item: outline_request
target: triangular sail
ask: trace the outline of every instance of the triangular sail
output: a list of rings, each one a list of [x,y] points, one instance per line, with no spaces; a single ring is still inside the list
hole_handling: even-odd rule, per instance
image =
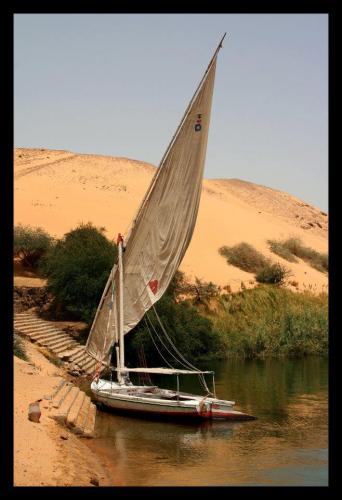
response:
[[[124,306],[123,325],[123,334],[127,333],[140,321],[143,316],[163,295],[180,264],[192,237],[198,212],[206,151],[216,65],[217,49],[204,77],[192,100],[178,129],[152,181],[138,212],[124,246],[123,261],[123,302]],[[107,282],[88,340],[86,348],[88,353],[102,363],[108,364],[110,360],[110,348],[119,337],[118,328],[119,295],[116,291],[119,286],[119,274],[115,265]]]

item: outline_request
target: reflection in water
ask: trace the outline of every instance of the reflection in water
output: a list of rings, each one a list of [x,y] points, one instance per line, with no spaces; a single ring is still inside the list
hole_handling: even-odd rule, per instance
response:
[[[320,358],[308,358],[303,360],[282,360],[217,362],[212,368],[216,374],[218,397],[237,400],[241,409],[256,416],[258,420],[246,422],[206,421],[199,423],[169,422],[117,415],[98,411],[97,424],[98,438],[88,444],[108,463],[112,464],[113,484],[146,486],[161,485],[248,485],[256,484],[281,485],[327,485],[327,360]],[[184,378],[182,390],[197,391],[196,381]]]

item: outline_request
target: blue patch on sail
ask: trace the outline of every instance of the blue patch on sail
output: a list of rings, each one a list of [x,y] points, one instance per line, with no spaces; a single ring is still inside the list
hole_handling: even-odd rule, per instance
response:
[[[111,309],[112,311],[113,306],[113,302],[111,301],[110,301],[108,306],[110,311]]]

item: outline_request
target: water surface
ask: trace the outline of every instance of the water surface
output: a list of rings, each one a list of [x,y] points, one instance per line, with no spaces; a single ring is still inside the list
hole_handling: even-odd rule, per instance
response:
[[[298,360],[265,360],[216,362],[202,367],[215,370],[217,397],[236,401],[236,408],[256,416],[258,420],[245,422],[207,421],[196,423],[161,421],[119,415],[98,411],[96,430],[98,437],[88,444],[111,466],[113,485],[134,486],[170,486],[289,485],[328,485],[328,421],[327,394],[328,364],[326,359],[317,357]],[[201,393],[197,377],[182,377],[181,389]]]

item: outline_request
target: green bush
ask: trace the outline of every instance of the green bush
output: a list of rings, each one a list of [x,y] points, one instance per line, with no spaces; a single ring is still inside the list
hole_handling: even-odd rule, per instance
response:
[[[280,285],[284,285],[286,280],[291,274],[290,270],[278,263],[267,263],[256,275],[256,280],[258,283],[273,284]]]
[[[219,249],[219,253],[226,258],[228,263],[237,267],[243,270],[243,271],[256,273],[262,268],[268,264],[268,259],[266,258],[251,245],[247,243],[243,242],[231,247],[224,246]]]
[[[13,341],[13,354],[19,358],[20,358],[26,361],[28,360],[28,358],[24,347],[22,341],[18,335],[14,334]]]
[[[116,246],[105,237],[102,231],[89,224],[82,224],[65,235],[45,257],[42,267],[43,274],[47,279],[47,288],[54,296],[57,302],[76,319],[80,319],[88,323],[92,320],[109,274],[116,258],[117,252]]]
[[[24,226],[20,224],[14,227],[14,256],[19,258],[22,264],[26,267],[38,267],[40,261],[45,254],[52,248],[54,240],[46,231],[39,227]]]
[[[191,305],[190,301],[184,301],[177,303],[175,291],[179,285],[179,277],[182,281],[182,273],[178,273],[170,285],[166,293],[158,302],[155,307],[163,325],[168,335],[177,349],[188,361],[193,362],[202,359],[214,357],[218,358],[222,356],[223,343],[220,336],[214,328],[211,320],[201,315],[195,307]],[[142,321],[126,336],[125,345],[127,360],[134,364],[139,362],[139,351],[143,348],[148,366],[165,366],[162,356],[174,367],[181,368],[181,365],[177,363],[168,350],[172,352],[174,356],[179,357],[175,352],[166,338],[153,311],[150,310]]]
[[[287,256],[292,256],[293,260],[296,257],[300,258],[308,263],[312,267],[322,272],[328,272],[328,255],[323,253],[318,252],[310,247],[304,246],[299,238],[288,238],[287,240],[281,241],[268,240],[270,247],[271,251],[277,254],[290,261],[290,258]]]

